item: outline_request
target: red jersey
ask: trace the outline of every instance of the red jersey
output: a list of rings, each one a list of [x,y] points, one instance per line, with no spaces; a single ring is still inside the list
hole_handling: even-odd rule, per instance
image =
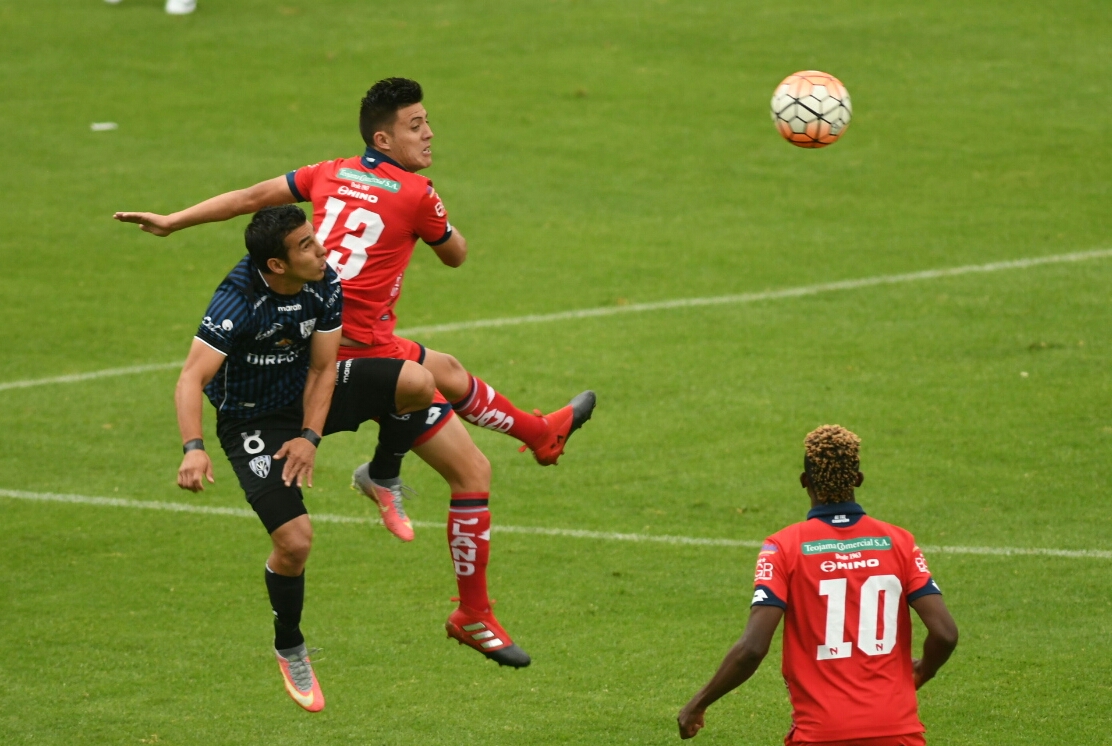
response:
[[[317,238],[328,253],[328,262],[341,278],[345,302],[343,313],[343,335],[366,345],[382,344],[392,339],[396,322],[394,308],[400,295],[405,272],[418,237],[433,246],[450,239],[452,230],[443,204],[429,179],[406,170],[392,160],[371,148],[362,156],[323,162],[287,173],[287,183],[297,201],[311,201]]]
[[[757,560],[753,605],[775,605],[785,609],[782,672],[791,698],[796,739],[803,741],[831,741],[922,733],[913,678],[909,602],[929,593],[940,593],[911,534],[902,528],[868,517],[856,502],[817,506],[809,512],[807,521],[788,526],[765,540]]]

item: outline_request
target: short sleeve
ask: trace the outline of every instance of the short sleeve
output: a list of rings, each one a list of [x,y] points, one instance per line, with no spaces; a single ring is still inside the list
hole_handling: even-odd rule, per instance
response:
[[[417,236],[430,245],[434,246],[445,242],[450,238],[452,231],[444,205],[430,181],[426,188],[426,193],[419,199],[414,225],[414,229]]]
[[[287,183],[296,201],[301,202],[311,201],[312,189],[322,166],[329,162],[321,162],[316,164],[299,168],[286,174]]]
[[[195,336],[203,342],[225,356],[230,354],[239,335],[246,326],[248,315],[245,299],[237,291],[224,287],[219,287],[214,295]]]
[[[764,540],[757,559],[754,577],[754,593],[751,606],[770,605],[786,609],[788,600],[787,561],[781,547],[774,536]]]
[[[942,593],[940,589],[931,576],[927,562],[920,547],[913,543],[913,547],[908,567],[906,571],[908,575],[904,586],[908,589],[907,597],[908,603],[926,595]]]
[[[332,332],[342,327],[342,316],[343,298],[341,282],[338,276],[331,266],[327,266],[324,280],[326,291],[324,295],[325,301],[321,313],[317,316],[316,331],[321,332]]]

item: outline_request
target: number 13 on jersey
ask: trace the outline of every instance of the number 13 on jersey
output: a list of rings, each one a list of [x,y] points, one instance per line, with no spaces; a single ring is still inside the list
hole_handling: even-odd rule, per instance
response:
[[[367,261],[368,256],[367,252],[378,240],[385,228],[382,218],[378,213],[360,207],[353,210],[344,222],[344,226],[347,230],[340,242],[340,246],[348,251],[347,255],[335,249],[329,252],[327,261],[339,275],[341,280],[348,280],[358,275]],[[332,232],[345,205],[343,201],[334,197],[329,197],[325,205],[325,213],[315,237],[322,246],[327,246],[327,240]],[[360,236],[354,233],[363,227]]]

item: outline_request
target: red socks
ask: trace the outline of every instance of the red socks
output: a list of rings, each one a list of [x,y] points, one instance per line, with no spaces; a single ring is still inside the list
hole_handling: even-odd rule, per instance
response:
[[[511,435],[532,448],[546,435],[547,427],[542,417],[525,412],[517,408],[506,398],[480,379],[472,375],[469,393],[462,399],[453,403],[454,410],[467,421],[478,426]]]
[[[489,558],[489,542],[490,514],[487,508],[489,493],[485,492],[452,493],[447,528],[447,536],[454,566],[461,605],[483,614],[491,609],[487,590],[486,571]]]

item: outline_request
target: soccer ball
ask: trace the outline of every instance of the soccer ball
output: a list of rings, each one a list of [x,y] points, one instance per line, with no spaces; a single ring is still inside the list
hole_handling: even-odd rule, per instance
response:
[[[850,96],[842,83],[832,75],[818,71],[802,71],[793,74],[784,79],[775,90],[771,100],[771,116],[780,134],[791,144],[805,148],[821,148],[836,142],[850,123],[852,112]]]

